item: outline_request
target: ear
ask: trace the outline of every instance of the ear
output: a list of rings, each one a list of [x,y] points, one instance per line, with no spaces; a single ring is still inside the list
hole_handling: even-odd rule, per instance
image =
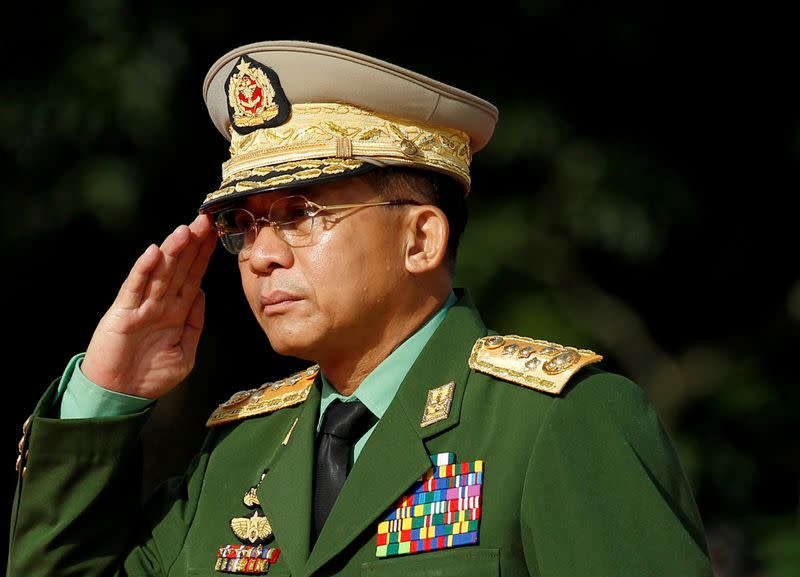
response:
[[[447,218],[439,208],[429,205],[413,206],[409,209],[406,221],[405,236],[405,267],[410,274],[419,274],[431,271],[442,265],[445,257],[449,234],[449,224]]]

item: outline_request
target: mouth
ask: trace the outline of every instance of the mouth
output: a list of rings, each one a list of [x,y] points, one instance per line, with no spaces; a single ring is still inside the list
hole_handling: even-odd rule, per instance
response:
[[[261,297],[260,303],[265,314],[277,314],[286,310],[296,303],[303,299],[302,298],[287,292],[278,290],[270,291],[267,295]]]

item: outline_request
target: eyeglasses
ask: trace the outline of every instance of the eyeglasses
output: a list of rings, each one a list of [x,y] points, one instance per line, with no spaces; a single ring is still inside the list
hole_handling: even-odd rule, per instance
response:
[[[271,205],[267,217],[257,217],[245,208],[233,208],[224,210],[215,215],[214,227],[225,249],[236,255],[251,248],[261,228],[266,225],[270,226],[284,242],[293,247],[306,246],[312,242],[312,234],[316,217],[325,212],[354,208],[378,206],[420,205],[422,203],[408,199],[398,199],[386,201],[332,205],[321,205],[311,201],[304,197],[295,195],[278,199]]]

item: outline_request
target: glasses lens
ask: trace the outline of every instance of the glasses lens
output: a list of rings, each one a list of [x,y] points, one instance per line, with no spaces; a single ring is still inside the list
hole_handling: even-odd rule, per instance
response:
[[[221,212],[216,216],[215,227],[218,232],[221,242],[226,250],[235,255],[252,245],[254,236],[254,216],[246,210],[237,208],[225,210]]]
[[[290,196],[276,200],[271,206],[268,218],[273,225],[280,233],[286,241],[292,244],[302,240],[310,235],[313,227],[313,207],[305,197],[299,196]]]

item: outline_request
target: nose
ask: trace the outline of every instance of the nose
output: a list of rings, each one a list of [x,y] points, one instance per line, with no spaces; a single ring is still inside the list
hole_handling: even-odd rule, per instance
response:
[[[291,248],[269,224],[257,228],[256,235],[252,245],[244,256],[247,260],[249,269],[256,275],[270,274],[274,269],[291,267],[293,263],[293,253]]]

